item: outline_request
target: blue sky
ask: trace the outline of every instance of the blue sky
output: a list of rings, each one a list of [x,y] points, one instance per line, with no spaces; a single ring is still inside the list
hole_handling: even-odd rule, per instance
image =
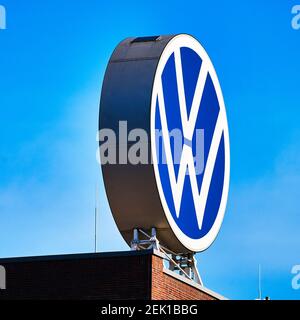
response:
[[[292,289],[291,266],[300,263],[300,212],[299,208],[300,188],[300,109],[299,86],[300,64],[300,32],[291,27],[291,9],[298,1],[279,0],[259,1],[126,1],[33,1],[0,0],[7,10],[7,30],[0,30],[0,206],[0,257],[38,255],[93,251],[93,216],[95,185],[98,184],[100,194],[99,203],[100,210],[98,247],[100,251],[123,250],[127,249],[113,221],[102,184],[99,166],[95,160],[99,97],[105,67],[112,51],[121,39],[130,36],[189,33],[195,36],[207,50],[217,70],[227,109],[231,146],[231,183],[226,215],[218,238],[210,249],[198,255],[198,265],[206,286],[230,298],[253,299],[257,297],[257,267],[261,263],[263,294],[276,298],[300,299],[300,292]]]

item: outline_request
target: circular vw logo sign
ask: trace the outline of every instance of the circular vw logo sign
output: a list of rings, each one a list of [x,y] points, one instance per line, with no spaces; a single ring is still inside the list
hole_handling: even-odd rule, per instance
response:
[[[229,183],[230,157],[228,127],[224,102],[219,82],[215,70],[209,57],[203,47],[191,36],[182,34],[172,38],[163,51],[158,64],[154,80],[151,105],[151,148],[156,182],[161,202],[169,225],[180,242],[188,249],[194,251],[202,251],[209,247],[216,237],[222,222],[226,206]]]

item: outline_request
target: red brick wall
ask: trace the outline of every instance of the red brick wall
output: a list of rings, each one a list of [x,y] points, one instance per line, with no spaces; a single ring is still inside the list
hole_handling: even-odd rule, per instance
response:
[[[154,300],[215,300],[215,298],[200,290],[169,275],[163,272],[163,262],[161,258],[157,256],[153,255],[152,258],[152,284],[151,299]]]

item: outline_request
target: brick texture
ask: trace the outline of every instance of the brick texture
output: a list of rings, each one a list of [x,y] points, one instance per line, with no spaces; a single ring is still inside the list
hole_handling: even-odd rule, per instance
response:
[[[161,258],[157,256],[153,255],[152,258],[152,282],[151,299],[154,300],[215,300],[215,298],[202,291],[167,274],[163,272],[163,263]]]

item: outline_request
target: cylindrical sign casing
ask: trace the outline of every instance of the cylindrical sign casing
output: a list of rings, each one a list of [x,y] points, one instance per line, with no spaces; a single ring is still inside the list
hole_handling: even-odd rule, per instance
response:
[[[100,106],[99,129],[111,129],[115,134],[116,163],[102,163],[102,171],[107,195],[112,213],[118,228],[126,242],[130,244],[133,238],[133,229],[141,228],[150,234],[152,227],[156,228],[157,237],[161,244],[178,253],[186,253],[204,250],[204,246],[193,245],[193,235],[191,235],[191,246],[185,236],[179,237],[170,218],[166,213],[166,200],[162,201],[162,188],[158,187],[157,176],[153,162],[153,126],[153,108],[155,101],[153,97],[154,84],[156,75],[162,55],[170,43],[178,41],[183,37],[192,38],[187,41],[197,41],[189,35],[172,35],[170,36],[163,36],[139,38],[127,38],[116,47],[109,61],[105,74],[102,89]],[[133,163],[129,160],[131,147],[136,143],[134,130],[143,129],[148,138],[145,148],[147,152],[147,160],[142,163]],[[225,145],[228,138],[228,131],[224,135]],[[229,165],[225,158],[225,168]],[[213,242],[215,235],[208,241]],[[216,229],[220,228],[220,220]]]

